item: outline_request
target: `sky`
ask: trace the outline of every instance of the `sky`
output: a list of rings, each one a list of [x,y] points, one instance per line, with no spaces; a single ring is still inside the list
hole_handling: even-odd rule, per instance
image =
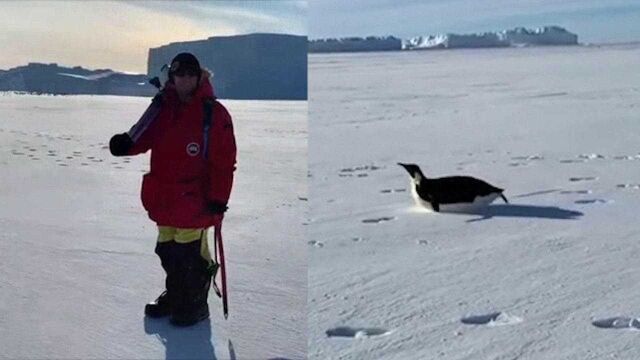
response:
[[[442,33],[471,33],[501,30],[521,26],[533,28],[548,25],[559,25],[578,35],[580,43],[598,43],[640,41],[640,0],[428,0],[323,0],[309,2],[309,39],[333,37],[362,36],[379,36],[392,35],[403,38]]]
[[[4,70],[31,62],[52,63],[67,66],[82,66],[89,69],[109,69],[133,73],[146,73],[148,49],[173,42],[205,39],[212,36],[218,36],[265,32],[307,35],[307,1],[263,1],[28,1],[0,1],[0,68]]]
[[[32,62],[55,63],[66,66],[81,66],[91,69],[105,68],[132,73],[146,73],[148,49],[173,42],[205,39],[212,36],[267,32],[307,35],[312,39],[331,37],[392,35],[403,38],[442,33],[470,33],[501,30],[518,26],[533,27],[558,24],[579,35],[579,42],[594,43],[640,41],[640,0],[348,0],[309,0],[204,1],[0,1],[0,69],[7,69]]]

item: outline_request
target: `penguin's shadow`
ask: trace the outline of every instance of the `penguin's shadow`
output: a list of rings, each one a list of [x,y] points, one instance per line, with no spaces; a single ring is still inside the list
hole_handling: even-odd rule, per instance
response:
[[[481,217],[469,220],[466,222],[473,222],[490,219],[496,217],[509,217],[532,218],[570,220],[575,220],[584,215],[582,212],[550,206],[519,205],[517,204],[497,204],[488,206],[481,208],[471,209],[455,212],[458,214],[477,215]]]
[[[145,333],[156,336],[166,348],[165,354],[167,359],[187,359],[216,359],[214,347],[211,339],[212,335],[210,318],[190,327],[176,327],[170,324],[167,319],[156,319],[144,317],[144,327]]]

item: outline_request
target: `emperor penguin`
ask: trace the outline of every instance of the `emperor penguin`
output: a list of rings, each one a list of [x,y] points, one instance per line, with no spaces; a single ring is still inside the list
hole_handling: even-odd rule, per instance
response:
[[[458,212],[488,205],[498,197],[501,197],[505,203],[509,203],[507,199],[503,194],[504,189],[498,188],[482,180],[468,176],[452,176],[436,178],[426,178],[417,164],[397,163],[401,166],[408,172],[411,178],[411,189],[414,200],[419,205],[437,212],[443,211],[450,212]]]

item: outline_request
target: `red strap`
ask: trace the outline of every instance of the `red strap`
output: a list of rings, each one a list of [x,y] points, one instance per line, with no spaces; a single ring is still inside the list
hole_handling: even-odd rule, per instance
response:
[[[221,284],[223,307],[223,313],[226,320],[228,317],[228,304],[226,282],[226,269],[225,265],[223,243],[221,230],[222,222],[214,227],[214,236],[217,249],[216,250],[216,259],[219,254],[219,261],[221,277]]]

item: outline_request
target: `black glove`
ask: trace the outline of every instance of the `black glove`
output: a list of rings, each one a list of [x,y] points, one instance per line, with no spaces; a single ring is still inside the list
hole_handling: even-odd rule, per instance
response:
[[[128,152],[133,145],[133,141],[127,133],[123,133],[121,134],[117,134],[112,137],[109,144],[110,151],[112,155],[117,156],[124,156],[128,154]]]
[[[209,201],[207,204],[207,209],[210,213],[215,214],[221,214],[225,212],[228,208],[227,205],[219,202]]]

